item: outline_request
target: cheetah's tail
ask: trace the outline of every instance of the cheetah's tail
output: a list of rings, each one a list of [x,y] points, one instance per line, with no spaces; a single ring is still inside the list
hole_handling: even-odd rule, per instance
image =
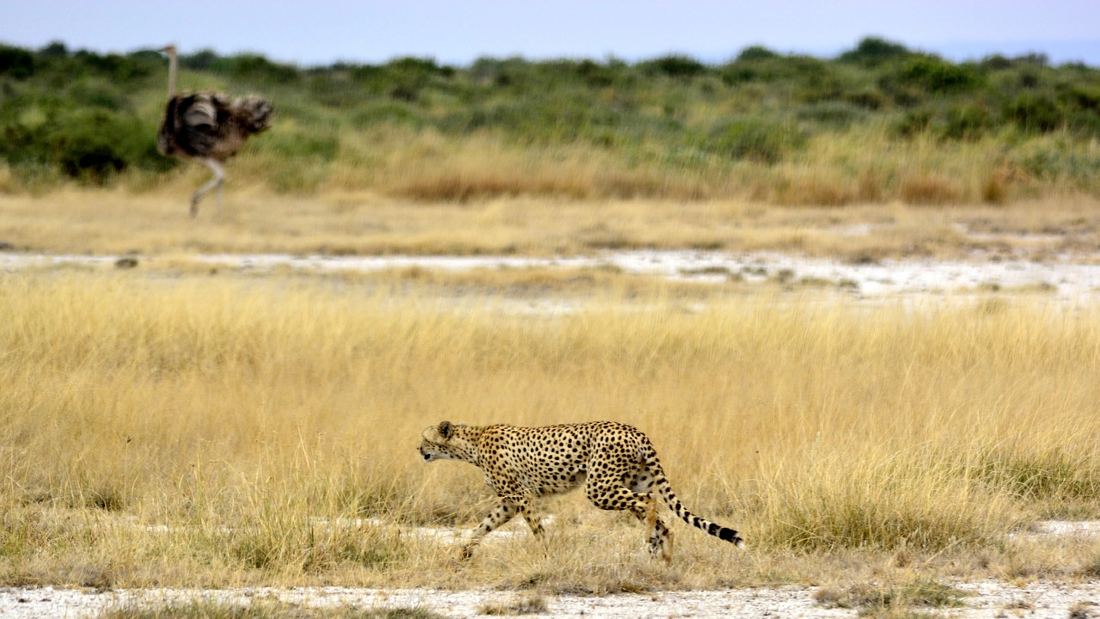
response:
[[[655,451],[651,454],[647,454],[646,463],[656,475],[655,484],[663,500],[669,508],[678,517],[688,524],[739,547],[744,545],[743,539],[739,536],[738,531],[718,524],[696,515],[689,511],[681,502],[672,490],[670,485],[656,456]]]

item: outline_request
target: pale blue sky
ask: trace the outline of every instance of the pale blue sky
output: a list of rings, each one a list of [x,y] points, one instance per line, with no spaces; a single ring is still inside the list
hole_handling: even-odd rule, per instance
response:
[[[978,57],[995,52],[1017,54],[1032,51],[1046,52],[1055,62],[1081,60],[1100,66],[1100,0],[847,0],[665,1],[643,0],[579,0],[537,1],[440,0],[376,2],[341,0],[302,2],[242,0],[101,0],[0,0],[0,41],[34,47],[59,39],[70,46],[105,51],[125,51],[177,42],[185,52],[208,47],[223,53],[254,50],[279,60],[315,65],[340,60],[377,62],[404,55],[429,56],[446,63],[465,64],[480,56],[573,57],[603,58],[609,55],[632,60],[673,52],[686,53],[708,61],[725,60],[747,45],[760,44],[779,50],[831,55],[850,47],[861,37],[872,33],[954,58]]]

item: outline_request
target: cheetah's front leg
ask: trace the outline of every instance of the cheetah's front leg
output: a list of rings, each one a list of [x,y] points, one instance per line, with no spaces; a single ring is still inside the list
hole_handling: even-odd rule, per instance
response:
[[[470,559],[473,550],[487,534],[511,520],[521,510],[521,506],[516,501],[509,497],[501,497],[501,502],[489,515],[484,518],[478,527],[473,530],[470,540],[460,548],[459,560]]]
[[[530,499],[528,499],[520,505],[520,510],[534,537],[539,538],[543,537],[545,530],[541,523],[542,515],[536,508],[534,502]]]

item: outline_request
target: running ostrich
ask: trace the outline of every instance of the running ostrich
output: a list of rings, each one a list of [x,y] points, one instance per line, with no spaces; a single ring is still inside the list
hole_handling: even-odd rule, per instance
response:
[[[218,188],[218,205],[220,210],[225,172],[222,164],[239,150],[249,136],[269,128],[273,107],[266,99],[253,95],[232,99],[221,93],[196,93],[176,95],[177,53],[174,45],[169,45],[159,51],[166,53],[169,59],[168,98],[164,119],[157,137],[157,150],[165,155],[201,161],[213,172],[213,178],[197,189],[191,197],[190,214],[193,219],[197,215],[199,201],[212,189]]]

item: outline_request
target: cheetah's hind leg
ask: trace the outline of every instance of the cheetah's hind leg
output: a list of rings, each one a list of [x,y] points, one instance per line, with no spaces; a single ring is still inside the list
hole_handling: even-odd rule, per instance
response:
[[[586,488],[586,493],[591,502],[600,509],[630,511],[638,521],[645,524],[648,534],[648,545],[650,554],[655,557],[669,558],[671,549],[669,538],[670,532],[668,528],[655,512],[655,502],[652,496],[633,492],[624,486],[617,486],[604,491],[592,487]]]
[[[656,515],[658,501],[653,495],[648,495],[645,521],[647,529],[650,533],[649,542],[649,548],[651,555],[662,558],[666,563],[671,561],[673,543],[672,532]]]

